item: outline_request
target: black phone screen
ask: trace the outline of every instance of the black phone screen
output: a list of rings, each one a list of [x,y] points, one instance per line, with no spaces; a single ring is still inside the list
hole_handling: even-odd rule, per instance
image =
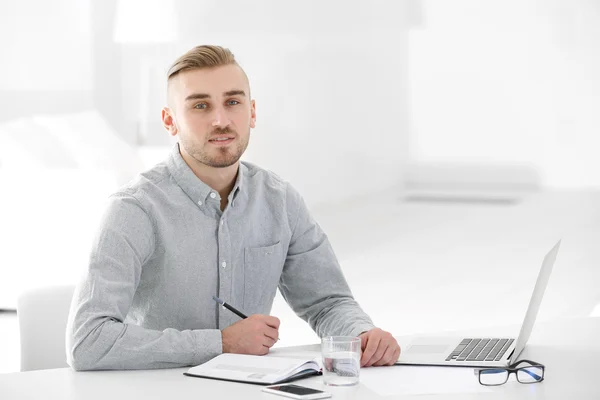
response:
[[[270,386],[269,389],[300,395],[308,395],[312,394],[323,393],[322,391],[306,387],[295,385],[291,385],[279,386]]]

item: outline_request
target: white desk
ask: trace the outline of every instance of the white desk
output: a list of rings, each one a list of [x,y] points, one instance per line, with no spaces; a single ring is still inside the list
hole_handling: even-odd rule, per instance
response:
[[[110,400],[127,399],[166,399],[170,398],[193,399],[256,399],[275,400],[283,397],[262,393],[260,386],[188,377],[181,375],[187,368],[140,371],[110,371],[76,372],[69,369],[57,369],[22,373],[0,374],[0,400],[19,399],[63,399]],[[546,365],[546,379],[542,383],[526,385],[511,381],[490,393],[418,396],[420,400],[431,398],[468,399],[480,398],[497,399],[600,399],[600,387],[597,383],[600,370],[597,360],[600,355],[600,318],[584,318],[537,324],[527,347],[521,357],[533,359]],[[394,399],[400,396],[379,396],[362,383],[353,387],[330,388],[323,385],[320,377],[314,377],[297,382],[302,385],[331,391],[334,399]],[[276,352],[318,351],[317,345],[278,348]],[[409,367],[394,366],[381,368],[395,368],[398,372],[398,379],[402,379],[402,370]]]

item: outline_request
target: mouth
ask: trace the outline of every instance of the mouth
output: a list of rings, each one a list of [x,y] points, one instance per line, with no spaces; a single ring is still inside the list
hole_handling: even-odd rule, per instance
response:
[[[210,139],[209,138],[209,143],[219,146],[223,146],[231,143],[235,138],[232,136],[221,136]]]

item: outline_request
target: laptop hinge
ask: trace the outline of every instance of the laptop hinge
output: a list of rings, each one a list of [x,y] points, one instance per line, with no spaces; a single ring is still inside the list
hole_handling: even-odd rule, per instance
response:
[[[507,359],[509,361],[511,360],[513,355],[515,351],[515,348],[513,348],[512,352],[510,354]]]

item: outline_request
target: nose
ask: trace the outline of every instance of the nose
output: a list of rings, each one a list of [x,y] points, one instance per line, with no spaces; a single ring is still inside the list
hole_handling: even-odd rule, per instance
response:
[[[228,117],[225,109],[221,106],[216,106],[215,109],[214,118],[212,124],[213,128],[218,126],[223,127],[229,125],[230,121]]]

